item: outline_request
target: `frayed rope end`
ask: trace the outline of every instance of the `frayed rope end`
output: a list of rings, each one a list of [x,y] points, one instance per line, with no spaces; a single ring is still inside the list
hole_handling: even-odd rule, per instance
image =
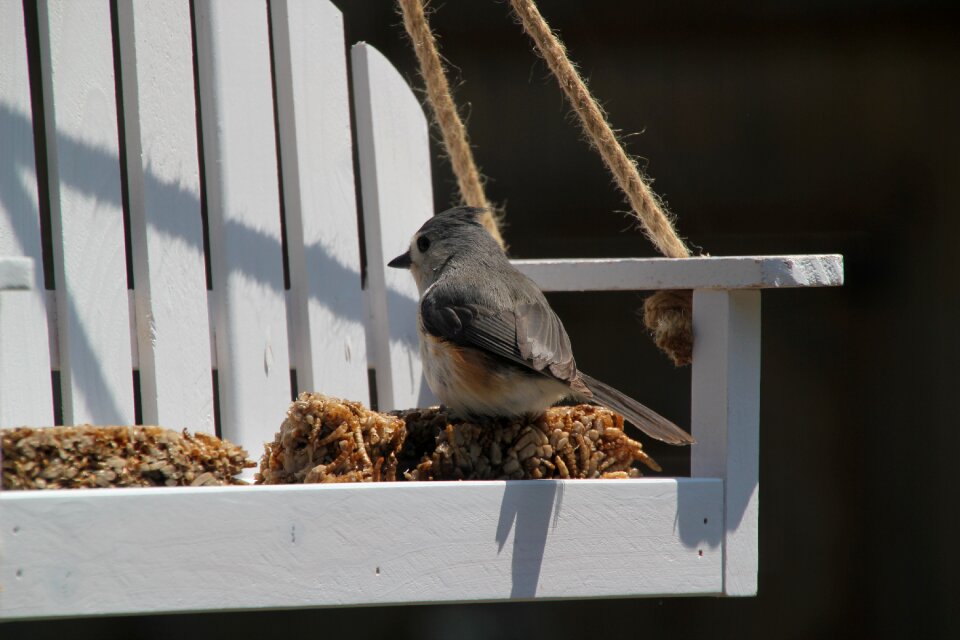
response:
[[[693,342],[692,317],[692,290],[666,290],[656,292],[644,300],[643,316],[645,325],[651,332],[655,343],[673,362],[678,367],[688,365],[692,362]]]

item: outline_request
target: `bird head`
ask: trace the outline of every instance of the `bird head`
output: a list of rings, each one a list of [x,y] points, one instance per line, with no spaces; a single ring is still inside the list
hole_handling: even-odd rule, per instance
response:
[[[437,214],[428,220],[412,237],[408,251],[396,257],[388,263],[389,267],[410,269],[421,294],[441,275],[445,268],[463,258],[480,252],[484,253],[495,252],[502,254],[502,249],[481,224],[480,216],[485,210],[480,208],[460,206]]]

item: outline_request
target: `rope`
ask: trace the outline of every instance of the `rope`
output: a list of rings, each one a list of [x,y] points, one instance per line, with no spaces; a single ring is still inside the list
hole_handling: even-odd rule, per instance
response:
[[[492,208],[486,198],[480,174],[475,163],[464,126],[455,106],[439,54],[435,37],[427,21],[422,0],[398,0],[405,28],[410,39],[419,62],[420,73],[425,83],[427,99],[436,123],[439,128],[457,180],[461,198],[465,204],[486,209],[480,221],[503,248],[504,243]]]
[[[691,253],[677,234],[661,201],[652,190],[633,159],[627,155],[608,122],[602,109],[593,97],[568,57],[564,46],[544,20],[532,0],[510,0],[514,12],[554,75],[578,116],[588,140],[596,148],[630,204],[644,232],[662,254],[674,258],[688,257]],[[500,245],[504,246],[497,221],[485,196],[482,181],[474,160],[464,126],[453,101],[434,36],[427,21],[422,0],[398,0],[406,30],[418,59],[420,72],[426,87],[427,100],[449,156],[464,204],[485,208],[482,223]],[[644,322],[653,335],[655,343],[679,366],[690,363],[692,356],[692,291],[659,291],[644,300]]]
[[[634,160],[627,155],[608,122],[601,108],[593,97],[568,57],[564,46],[546,23],[532,0],[510,0],[513,9],[527,33],[532,39],[540,55],[546,62],[578,116],[590,143],[596,148],[632,207],[646,234],[663,255],[674,258],[688,257],[691,253],[678,236],[659,199],[642,176]]]
[[[673,258],[690,257],[690,251],[678,236],[661,202],[639,170],[634,160],[627,155],[606,119],[605,115],[568,57],[564,46],[545,21],[532,0],[510,0],[513,10],[558,82],[573,108],[589,141],[597,150],[629,202],[645,233],[663,255]],[[658,291],[644,300],[644,321],[658,347],[670,357],[677,367],[692,362],[693,339],[692,326],[692,291]]]

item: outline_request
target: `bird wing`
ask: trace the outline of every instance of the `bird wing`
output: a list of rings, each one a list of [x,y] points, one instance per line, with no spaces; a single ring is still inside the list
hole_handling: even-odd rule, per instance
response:
[[[565,382],[573,383],[577,378],[577,371],[569,339],[558,317],[545,303],[531,302],[517,305],[515,309],[501,309],[478,303],[453,303],[440,293],[425,296],[421,304],[421,315],[424,329],[431,334],[459,345],[479,348],[532,370]]]
[[[442,288],[425,294],[420,306],[423,327],[428,333],[459,345],[477,348],[570,385],[573,396],[582,401],[597,402],[623,415],[627,420],[652,437],[673,444],[689,444],[696,442],[690,435],[667,419],[623,393],[577,370],[569,338],[561,322],[544,299],[535,298],[531,301],[516,304],[512,310],[481,302],[453,302],[465,296],[447,294]]]

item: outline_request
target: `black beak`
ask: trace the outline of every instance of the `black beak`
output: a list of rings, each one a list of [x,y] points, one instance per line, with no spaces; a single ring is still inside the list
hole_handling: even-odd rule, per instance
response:
[[[412,266],[412,261],[409,249],[408,251],[398,256],[389,262],[387,266],[394,268],[399,268],[408,269]]]

